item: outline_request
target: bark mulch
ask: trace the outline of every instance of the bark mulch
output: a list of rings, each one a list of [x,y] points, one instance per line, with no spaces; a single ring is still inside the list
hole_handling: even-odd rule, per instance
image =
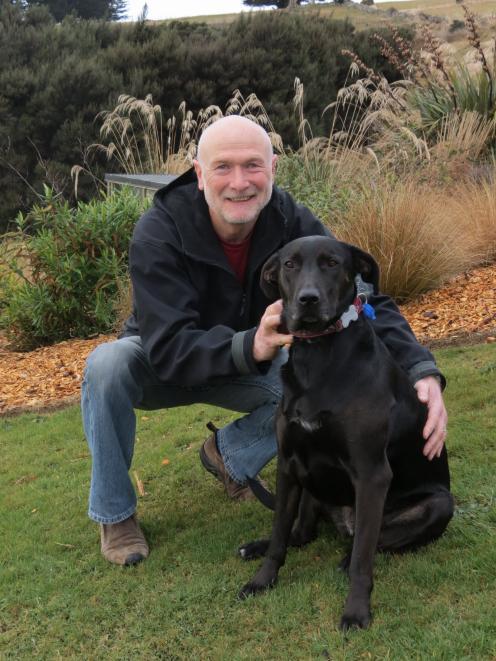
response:
[[[71,340],[25,353],[10,351],[5,339],[0,337],[0,415],[10,415],[27,411],[41,411],[64,406],[78,400],[85,361],[92,349],[103,342],[111,340],[115,336],[99,336],[88,340]],[[477,342],[496,342],[496,264],[462,274],[443,287],[423,295],[418,299],[400,307],[421,342],[431,347],[455,344],[469,344]]]

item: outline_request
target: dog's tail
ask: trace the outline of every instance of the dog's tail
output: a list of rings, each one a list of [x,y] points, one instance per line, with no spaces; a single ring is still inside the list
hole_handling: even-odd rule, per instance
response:
[[[249,486],[256,497],[264,506],[271,510],[275,510],[275,495],[266,489],[258,480],[248,477],[247,480]]]

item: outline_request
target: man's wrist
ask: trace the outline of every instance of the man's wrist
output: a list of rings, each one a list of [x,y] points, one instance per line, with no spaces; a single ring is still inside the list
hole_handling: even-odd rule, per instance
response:
[[[253,352],[254,341],[257,328],[255,327],[245,331],[241,331],[234,334],[232,339],[231,348],[233,361],[238,371],[241,375],[256,374],[265,374],[270,367],[271,360],[256,361]]]
[[[414,384],[420,380],[429,376],[435,377],[438,381],[442,390],[446,387],[446,380],[444,376],[433,361],[423,361],[412,366],[408,371],[408,375],[412,384]]]

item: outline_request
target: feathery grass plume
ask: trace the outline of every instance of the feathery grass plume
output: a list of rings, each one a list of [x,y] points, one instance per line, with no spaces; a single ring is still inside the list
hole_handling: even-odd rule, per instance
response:
[[[167,119],[164,126],[161,107],[153,104],[152,95],[147,95],[144,100],[127,95],[120,95],[115,109],[103,111],[96,117],[104,120],[99,131],[103,142],[90,146],[94,150],[104,153],[108,160],[114,161],[120,170],[130,174],[143,173],[159,173],[180,174],[190,167],[195,156],[200,135],[205,128],[224,115],[220,107],[215,104],[199,111],[195,117],[192,111],[188,110],[184,101],[179,105],[178,112]],[[235,90],[231,99],[227,102],[225,114],[238,114],[251,119],[266,129],[276,151],[283,152],[282,140],[275,130],[260,100],[253,93],[245,98],[239,90]],[[75,167],[72,171],[76,181],[82,167]]]
[[[339,91],[337,101],[326,108],[332,108],[340,104],[348,109],[353,108],[354,112],[351,118],[352,132],[356,138],[354,147],[372,154],[384,169],[403,167],[405,163],[429,158],[429,152],[425,140],[415,134],[413,127],[418,123],[415,113],[408,102],[409,90],[413,84],[410,80],[402,80],[391,83],[368,67],[353,53],[349,51],[342,52],[352,58],[349,75],[354,76],[364,71],[367,76],[347,85]],[[338,116],[344,115],[341,110]]]
[[[309,123],[304,116],[304,87],[302,82],[296,77],[294,86],[295,92],[293,102],[298,121],[299,147],[297,154],[302,160],[308,182],[326,182],[330,189],[335,189],[350,177],[356,176],[357,169],[362,170],[376,163],[370,153],[363,153],[364,137],[360,127],[359,117],[362,111],[361,104],[347,103],[353,94],[348,91],[348,97],[343,101],[338,92],[338,100],[326,108],[323,112],[332,111],[330,131],[328,137],[314,137]],[[363,103],[366,92],[360,97]]]
[[[284,153],[284,147],[281,136],[277,132],[264,106],[255,93],[250,93],[247,98],[242,94],[240,90],[236,89],[226,105],[225,115],[239,114],[246,117],[258,124],[267,131],[269,137],[274,151],[280,154]]]
[[[127,95],[121,95],[115,108],[111,111],[103,111],[97,117],[104,119],[100,131],[103,142],[92,147],[104,153],[108,160],[114,160],[122,171],[129,173],[141,173],[145,172],[162,173],[166,172],[179,174],[187,169],[190,165],[196,137],[203,124],[208,122],[212,115],[222,115],[221,110],[215,107],[209,115],[200,114],[195,120],[192,112],[187,110],[184,102],[180,104],[178,111],[180,115],[179,122],[175,115],[167,120],[164,127],[161,106],[153,104],[152,95],[147,95],[143,100]]]

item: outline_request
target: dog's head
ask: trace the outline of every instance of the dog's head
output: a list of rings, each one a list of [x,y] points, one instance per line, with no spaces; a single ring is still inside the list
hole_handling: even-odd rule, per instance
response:
[[[260,284],[265,295],[271,300],[282,298],[284,306],[283,324],[290,333],[301,330],[317,332],[324,330],[350,306],[355,296],[355,275],[360,274],[363,280],[372,284],[376,294],[378,290],[379,268],[372,256],[356,247],[325,236],[311,236],[294,240],[286,245],[266,262],[262,270]]]

